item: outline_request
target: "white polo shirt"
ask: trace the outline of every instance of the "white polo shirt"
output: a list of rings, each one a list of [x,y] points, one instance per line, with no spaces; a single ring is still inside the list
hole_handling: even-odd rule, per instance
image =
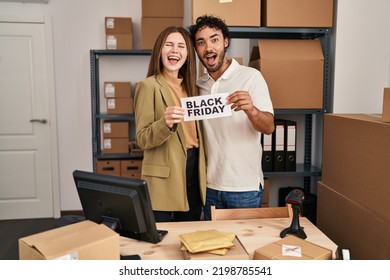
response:
[[[232,116],[205,120],[202,120],[205,134],[204,136],[207,159],[207,186],[212,189],[224,191],[258,191],[260,183],[264,186],[264,178],[261,166],[262,155],[261,138],[261,133],[254,129],[246,114],[242,111],[236,112],[232,111]],[[215,81],[207,74],[197,80],[201,96],[202,95],[214,94],[228,92],[229,94],[239,90],[248,91],[251,96],[253,104],[260,110],[274,114],[272,103],[269,94],[268,87],[261,73],[256,69],[240,65],[236,60],[232,59],[232,63],[219,79]]]

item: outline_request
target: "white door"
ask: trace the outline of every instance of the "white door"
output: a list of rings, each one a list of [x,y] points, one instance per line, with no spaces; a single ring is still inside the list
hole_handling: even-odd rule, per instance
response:
[[[55,112],[53,63],[51,39],[51,21],[46,17],[22,18],[12,18],[0,16],[0,220],[51,217],[59,217],[59,201],[57,145]]]

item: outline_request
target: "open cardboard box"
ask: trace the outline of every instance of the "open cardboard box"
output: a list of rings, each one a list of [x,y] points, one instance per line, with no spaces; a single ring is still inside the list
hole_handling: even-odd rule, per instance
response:
[[[277,241],[255,250],[253,259],[256,260],[332,260],[332,250],[325,248],[292,235],[289,235]]]
[[[120,254],[119,235],[105,225],[95,223],[88,220],[50,230],[25,237],[19,238],[19,259],[24,260],[46,260],[59,259],[68,260],[72,259],[89,260],[120,260]]]
[[[318,109],[323,108],[323,90],[324,58],[320,40],[284,40],[260,39],[257,46],[253,47],[250,59],[249,66],[260,70],[266,81],[268,86],[274,109]]]

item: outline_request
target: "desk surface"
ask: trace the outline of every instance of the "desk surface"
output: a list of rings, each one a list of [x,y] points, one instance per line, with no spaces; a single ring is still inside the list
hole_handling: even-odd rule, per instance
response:
[[[291,222],[291,218],[275,218],[271,219],[259,219],[237,220],[211,221],[183,222],[161,223],[157,223],[157,229],[168,230],[168,233],[160,243],[156,244],[130,239],[122,236],[120,241],[121,251],[121,255],[127,255],[138,254],[144,260],[178,260],[183,259],[183,255],[180,249],[180,240],[178,236],[180,234],[193,232],[197,230],[205,230],[214,229],[227,232],[234,232],[241,242],[249,254],[251,260],[255,250],[280,239],[279,235],[282,230],[290,226]],[[337,245],[331,240],[306,218],[301,216],[300,224],[304,229],[308,241],[332,250],[334,259]]]

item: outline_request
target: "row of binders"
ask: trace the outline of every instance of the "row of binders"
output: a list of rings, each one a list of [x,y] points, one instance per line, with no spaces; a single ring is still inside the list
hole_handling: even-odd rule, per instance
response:
[[[297,125],[295,121],[280,119],[275,119],[275,128],[274,132],[270,135],[262,134],[261,139],[261,143],[263,147],[262,164],[262,168],[264,172],[275,172],[292,171],[296,171],[296,149],[297,129]]]

